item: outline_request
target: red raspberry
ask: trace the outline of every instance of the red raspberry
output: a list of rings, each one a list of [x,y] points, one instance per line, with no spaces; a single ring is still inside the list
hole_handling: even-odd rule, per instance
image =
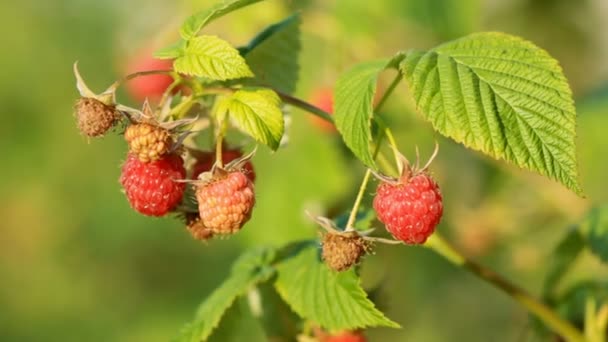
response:
[[[255,203],[254,187],[252,183],[242,171],[232,171],[225,174],[215,177],[208,182],[198,184],[196,191],[196,197],[198,202],[201,221],[205,227],[209,228],[214,234],[221,235],[233,234],[240,230],[243,225],[250,219],[253,207]]]
[[[409,177],[409,171],[397,183],[383,182],[379,185],[373,204],[374,208],[377,213],[379,220],[385,224],[388,231],[397,239],[409,244],[422,244],[433,232],[440,220],[443,212],[442,197],[438,186],[429,174],[424,171]]]
[[[186,175],[182,158],[176,154],[165,155],[161,159],[147,163],[142,162],[135,154],[129,154],[122,168],[122,173],[120,178],[120,182],[125,190],[126,195],[132,208],[145,215],[154,216],[162,216],[166,214],[176,206],[182,198],[185,188],[185,183],[175,182],[175,180],[184,179]]]
[[[215,152],[205,151],[198,152],[198,150],[195,155],[196,157],[196,162],[192,168],[193,171],[191,179],[197,179],[198,175],[204,172],[210,171],[212,167],[215,162]],[[222,159],[224,166],[230,162],[243,156],[241,151],[237,149],[232,149],[224,148],[222,152]],[[243,165],[242,170],[252,182],[255,182],[256,175],[251,161],[248,161]]]
[[[324,342],[365,342],[367,341],[365,336],[361,332],[357,331],[345,331],[338,334],[329,336],[321,340]]]

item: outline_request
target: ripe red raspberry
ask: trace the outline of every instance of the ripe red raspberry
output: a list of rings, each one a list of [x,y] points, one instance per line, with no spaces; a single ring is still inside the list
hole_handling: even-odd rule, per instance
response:
[[[122,173],[120,178],[120,182],[125,190],[126,195],[132,208],[145,215],[154,216],[162,216],[166,214],[176,206],[182,198],[185,188],[185,183],[177,182],[175,180],[184,179],[186,174],[181,157],[173,154],[167,155],[160,159],[154,162],[144,163],[134,154],[129,154],[122,168]]]
[[[138,123],[128,126],[125,132],[124,137],[129,146],[130,153],[137,155],[142,162],[148,162],[158,160],[172,149],[173,140],[168,130],[156,125],[148,123]]]
[[[226,173],[222,170],[223,174],[215,175],[211,180],[202,182],[197,185],[196,196],[199,207],[200,218],[205,227],[209,228],[214,234],[221,235],[233,234],[240,230],[243,225],[250,219],[253,207],[255,203],[254,187],[252,183],[242,171],[230,171]]]
[[[428,173],[420,173],[408,179],[403,179],[400,183],[394,184],[384,182],[379,185],[373,205],[380,221],[384,223],[388,231],[397,239],[410,244],[422,244],[434,231],[441,218],[443,210],[441,193],[438,186]]]
[[[356,331],[344,331],[344,332],[326,337],[321,341],[326,342],[365,342],[367,341],[365,336],[364,336],[362,332]]]
[[[420,171],[413,170],[407,165],[401,178],[395,181],[384,181],[379,185],[373,202],[373,206],[380,221],[385,224],[388,231],[397,239],[409,244],[422,244],[434,231],[441,218],[443,212],[442,197],[439,187],[426,170],[430,162]]]
[[[82,97],[77,102],[75,106],[75,113],[79,130],[83,134],[90,137],[98,137],[103,135],[115,125],[121,117],[116,110],[115,106],[111,105],[107,105],[97,99],[88,97]]]
[[[192,179],[197,179],[198,175],[204,172],[210,171],[215,161],[215,152],[207,151],[197,151],[195,154],[196,162],[192,168]],[[243,156],[241,151],[238,149],[233,149],[223,148],[222,157],[223,164],[225,165],[234,160]],[[247,161],[242,167],[242,170],[252,182],[255,182],[256,175],[251,161]]]
[[[324,234],[322,242],[322,258],[329,268],[338,272],[345,271],[360,261],[361,257],[367,253],[370,247],[369,243],[364,240],[360,235],[353,231],[354,232],[342,233],[328,233]]]

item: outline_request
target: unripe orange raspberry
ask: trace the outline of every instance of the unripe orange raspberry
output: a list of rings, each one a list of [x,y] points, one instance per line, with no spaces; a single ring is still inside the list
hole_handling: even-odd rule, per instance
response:
[[[220,235],[224,235],[233,234],[239,231],[246,222],[250,219],[253,207],[255,203],[254,185],[244,173],[240,171],[231,171],[226,174],[215,177],[209,181],[197,185],[196,196],[198,203],[201,222],[215,234]]]
[[[170,151],[173,143],[173,140],[168,130],[156,125],[148,123],[137,123],[129,126],[126,130],[124,136],[129,146],[130,153],[135,154],[143,163],[154,161],[159,159]]]

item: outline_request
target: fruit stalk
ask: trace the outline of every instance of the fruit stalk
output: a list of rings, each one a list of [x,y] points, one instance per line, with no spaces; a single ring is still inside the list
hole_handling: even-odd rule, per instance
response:
[[[371,169],[368,168],[365,173],[356,198],[349,216],[345,229],[346,231],[353,230],[353,226],[355,222],[357,213],[368,183],[371,176]],[[393,80],[374,109],[374,113],[375,112],[379,111],[383,106],[398,84],[401,80],[402,76],[400,72]],[[390,131],[386,130],[381,130],[374,152],[373,157],[375,159],[379,153],[382,141],[387,132],[390,134]]]
[[[554,312],[551,308],[521,288],[513,284],[495,272],[466,258],[458,252],[449,244],[436,232],[430,236],[424,246],[432,250],[454,265],[464,268],[483,280],[506,293],[538,318],[550,328],[569,342],[585,342],[586,340],[580,331],[569,322],[563,319]]]

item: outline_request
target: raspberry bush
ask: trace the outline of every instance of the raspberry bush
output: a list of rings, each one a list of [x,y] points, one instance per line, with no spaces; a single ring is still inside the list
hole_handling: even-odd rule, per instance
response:
[[[429,162],[420,169],[417,146],[415,166],[410,164],[400,151],[389,122],[380,111],[403,80],[420,114],[429,120],[436,132],[484,154],[555,180],[580,196],[574,145],[576,118],[570,87],[556,60],[539,47],[521,38],[501,33],[475,33],[425,51],[407,49],[386,58],[357,64],[341,75],[333,88],[312,104],[293,96],[298,78],[300,17],[297,13],[264,29],[245,46],[235,47],[224,39],[204,33],[207,23],[260,0],[226,0],[190,17],[182,24],[177,42],[134,64],[131,73],[98,95],[89,89],[74,64],[80,96],[75,107],[77,126],[86,137],[101,137],[114,127],[123,133],[128,153],[119,179],[131,208],[147,216],[177,216],[194,239],[214,243],[216,238],[237,236],[256,212],[256,192],[254,181],[273,181],[253,171],[254,148],[233,149],[227,146],[259,145],[276,152],[290,147],[288,138],[291,108],[299,108],[338,131],[343,143],[365,171],[351,208],[339,208],[329,217],[307,213],[318,228],[318,239],[288,242],[282,246],[261,246],[242,255],[235,263],[228,278],[200,306],[195,318],[178,333],[177,341],[207,340],[221,321],[242,309],[243,298],[249,298],[245,310],[267,328],[262,312],[274,312],[274,305],[286,305],[292,312],[293,329],[282,331],[284,340],[319,341],[366,341],[362,330],[373,327],[399,328],[399,317],[388,318],[359,284],[359,267],[380,248],[408,248],[404,245],[421,245],[508,294],[530,312],[547,330],[567,341],[603,341],[607,319],[605,307],[588,306],[583,330],[573,319],[557,312],[558,301],[549,294],[574,257],[587,247],[604,260],[607,254],[596,240],[586,238],[594,233],[593,223],[584,223],[558,247],[558,256],[568,251],[567,261],[551,268],[543,298],[539,299],[495,273],[461,255],[439,235],[444,210],[442,194]],[[124,84],[141,105],[136,108],[117,102],[116,90]],[[262,288],[278,299],[271,304],[254,302]],[[379,77],[386,71],[394,76],[391,85],[378,87]],[[368,186],[374,174],[379,181],[375,191]],[[373,211],[360,205],[365,201],[371,202]],[[274,325],[288,324],[277,317]],[[302,183],[313,175],[301,174]],[[421,141],[420,145],[433,145],[433,141]],[[204,134],[212,143],[202,143]],[[279,198],[275,210],[282,210]],[[448,182],[459,181],[447,175]]]

